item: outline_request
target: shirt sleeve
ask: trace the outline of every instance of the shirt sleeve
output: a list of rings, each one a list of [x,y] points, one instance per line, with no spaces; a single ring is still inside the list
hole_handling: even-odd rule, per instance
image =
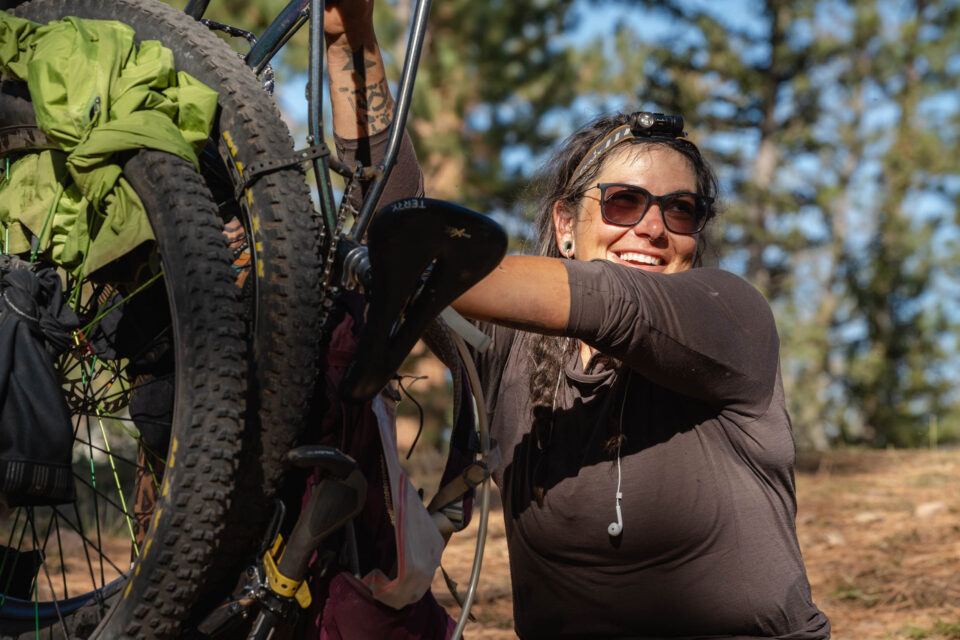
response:
[[[424,195],[424,187],[423,176],[411,140],[405,131],[397,155],[396,161],[375,209],[402,199],[412,197],[420,197]],[[335,135],[335,145],[339,159],[352,168],[358,161],[365,166],[372,166],[380,162],[384,157],[390,130],[389,128],[367,138],[347,139]],[[363,197],[372,183],[362,183],[361,188],[352,194],[351,201],[355,207],[359,208]]]
[[[753,417],[763,414],[769,405],[775,387],[779,362],[779,339],[771,309],[759,291],[738,276],[718,269],[694,269],[675,274],[655,274],[598,260],[590,262],[566,261],[572,303],[566,333],[582,340],[599,351],[617,358],[654,383],[682,394]]]

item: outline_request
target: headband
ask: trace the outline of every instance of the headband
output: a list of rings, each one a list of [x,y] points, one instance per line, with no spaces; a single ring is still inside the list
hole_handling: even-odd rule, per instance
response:
[[[602,156],[611,149],[623,142],[638,138],[642,138],[654,140],[680,140],[688,143],[696,148],[695,144],[685,136],[683,129],[684,123],[682,116],[647,112],[636,112],[630,115],[630,122],[615,129],[608,134],[589,150],[577,166],[568,184],[573,184],[591,166]]]

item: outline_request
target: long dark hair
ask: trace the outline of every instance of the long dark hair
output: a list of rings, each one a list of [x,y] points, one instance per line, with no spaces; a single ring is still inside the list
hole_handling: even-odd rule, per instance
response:
[[[717,216],[716,200],[718,192],[718,183],[715,173],[694,144],[686,140],[655,138],[634,138],[621,143],[619,147],[602,156],[574,180],[570,180],[584,157],[595,145],[616,128],[630,123],[630,113],[618,113],[598,117],[567,138],[557,149],[537,174],[531,188],[536,210],[535,224],[536,236],[535,254],[543,256],[563,258],[557,245],[553,213],[555,203],[560,202],[564,215],[573,216],[575,225],[579,216],[584,191],[592,184],[607,162],[621,154],[624,150],[654,147],[668,148],[676,151],[688,159],[695,172],[697,192],[712,199],[707,212],[708,221]],[[538,334],[529,334],[527,340],[533,369],[529,381],[529,391],[532,403],[534,433],[538,438],[552,427],[552,417],[558,378],[564,359],[577,349],[574,341]],[[700,266],[701,258],[706,247],[705,234],[699,234],[694,267]],[[617,435],[612,438],[607,447],[615,449]]]

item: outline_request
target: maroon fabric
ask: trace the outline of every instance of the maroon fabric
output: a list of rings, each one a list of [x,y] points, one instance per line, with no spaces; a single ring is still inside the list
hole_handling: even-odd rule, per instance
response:
[[[329,586],[329,597],[320,622],[319,640],[359,640],[363,639],[394,640],[446,640],[451,637],[456,625],[454,621],[436,601],[430,591],[420,601],[399,610],[395,610],[374,600],[367,587],[349,573],[341,573],[334,577]]]
[[[326,406],[316,438],[317,443],[336,447],[356,459],[368,483],[367,499],[355,523],[361,576],[376,567],[390,575],[396,563],[396,541],[386,502],[378,425],[369,402],[362,404],[342,402],[337,394],[337,387],[356,348],[358,328],[351,313],[346,313],[343,320],[334,330],[328,350],[324,386]],[[307,613],[308,623],[304,637],[308,640],[384,638],[394,640],[424,640],[448,638],[452,633],[456,623],[429,592],[418,602],[397,611],[375,600],[366,586],[348,572],[339,573],[330,578],[320,577],[321,569],[315,555],[308,570],[313,603]],[[303,499],[304,505],[320,476],[315,472],[308,480]]]

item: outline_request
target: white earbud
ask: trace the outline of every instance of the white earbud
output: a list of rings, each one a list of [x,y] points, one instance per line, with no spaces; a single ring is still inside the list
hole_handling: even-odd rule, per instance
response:
[[[607,532],[609,536],[614,537],[620,536],[623,530],[623,523],[620,502],[623,496],[621,491],[622,481],[621,454],[621,450],[623,439],[623,430],[622,430],[624,410],[626,402],[626,390],[629,386],[632,371],[628,368],[628,373],[624,389],[624,398],[621,404],[620,413],[620,434],[617,445],[617,474],[618,478],[617,483],[616,502],[615,506],[617,519],[616,522],[612,522],[608,525]]]
[[[622,532],[623,528],[621,507],[620,506],[620,500],[622,497],[622,493],[618,491],[617,494],[616,509],[617,521],[609,523],[607,531],[609,535],[614,537],[619,536]]]

